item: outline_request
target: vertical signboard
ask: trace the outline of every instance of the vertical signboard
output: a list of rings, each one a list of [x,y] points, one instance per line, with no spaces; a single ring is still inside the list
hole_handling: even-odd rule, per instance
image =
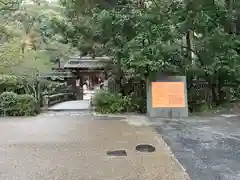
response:
[[[147,113],[149,117],[154,118],[181,118],[188,117],[188,103],[187,98],[186,77],[184,76],[164,76],[160,74],[153,79],[155,80],[147,81]]]

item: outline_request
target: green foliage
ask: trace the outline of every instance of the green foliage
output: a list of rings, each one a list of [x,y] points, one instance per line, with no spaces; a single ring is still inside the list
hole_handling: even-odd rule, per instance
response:
[[[0,105],[1,115],[5,115],[14,116],[16,111],[17,98],[17,94],[13,92],[5,92],[1,94],[0,95]]]
[[[124,96],[122,94],[118,93],[111,92],[106,90],[99,90],[95,95],[92,103],[93,105],[96,109],[96,111],[105,114],[117,113],[130,112],[139,112],[141,113],[146,112],[146,99],[142,97],[137,97],[135,93],[131,93],[130,95]]]
[[[97,112],[103,113],[104,114],[119,113],[127,111],[131,101],[130,100],[128,97],[125,97],[120,94],[114,93],[104,90],[99,90],[101,91],[97,92],[93,99],[93,104],[95,107]]]
[[[128,106],[128,111],[140,113],[146,113],[147,108],[146,105],[147,104],[146,93],[144,89],[141,89],[140,93],[145,93],[142,95],[137,94],[139,93],[134,92],[129,95],[127,95],[129,100],[130,100],[129,107]]]
[[[121,2],[121,6],[115,4],[110,7],[101,6],[101,2],[99,7],[93,6],[90,2],[87,7],[83,9],[79,8],[79,4],[72,1],[63,1],[64,10],[66,14],[65,21],[59,21],[55,24],[59,31],[65,38],[70,43],[84,54],[94,55],[107,55],[113,57],[113,62],[117,65],[113,72],[120,87],[120,91],[123,97],[130,97],[129,93],[125,94],[125,90],[126,84],[132,83],[147,79],[155,73],[160,72],[168,74],[185,75],[190,81],[194,78],[206,81],[211,94],[213,103],[217,104],[221,103],[226,97],[223,92],[231,86],[237,87],[240,82],[240,39],[239,32],[236,32],[240,25],[235,23],[235,19],[240,19],[235,11],[239,11],[239,7],[232,1],[196,0],[175,1],[159,0],[155,0],[147,6],[143,4],[130,1]]]
[[[20,3],[17,9],[7,12],[3,11],[0,20],[0,73],[8,74],[12,74],[18,76],[23,76],[31,80],[36,78],[39,73],[44,73],[51,70],[52,62],[51,64],[51,59],[58,57],[61,57],[61,59],[65,59],[68,55],[72,53],[70,45],[61,43],[62,37],[53,31],[52,23],[52,19],[61,17],[61,11],[58,4],[54,3],[50,3],[46,1],[33,1],[35,0],[23,3]],[[12,1],[7,1],[8,3]]]
[[[0,111],[1,115],[8,116],[32,116],[36,114],[37,110],[37,106],[36,101],[33,96],[25,94],[26,95],[19,95],[13,92],[2,92],[4,93],[0,94]]]
[[[28,94],[24,94],[22,95],[18,95],[17,98],[17,102],[16,106],[17,111],[16,115],[19,116],[32,116],[36,114],[37,112],[37,104],[36,99],[32,96]]]
[[[3,104],[5,109],[8,100],[16,104],[7,111],[7,115],[29,115],[35,113],[35,100],[33,101],[31,95],[32,95],[37,99],[41,101],[39,94],[45,91],[52,93],[59,90],[63,86],[58,84],[50,85],[51,83],[42,82],[38,75],[51,71],[53,59],[65,60],[68,55],[72,54],[74,50],[65,40],[61,35],[54,32],[54,28],[52,22],[55,19],[63,19],[60,6],[55,2],[50,3],[49,1],[41,0],[22,1],[0,0],[0,93],[2,93],[3,99],[6,98]],[[38,86],[40,83],[40,93]],[[13,92],[9,94],[6,91]],[[14,93],[18,94],[16,98]],[[9,100],[7,97],[9,95]],[[31,105],[33,109],[30,108]]]
[[[25,88],[25,83],[24,85],[23,79],[20,78],[15,76],[7,75],[0,75],[0,93],[4,92],[6,91],[11,92],[11,91],[19,94],[23,94],[26,93]]]
[[[60,93],[63,91],[61,90],[65,90],[69,87],[68,86],[66,83],[62,83],[49,81],[41,81],[41,92],[42,90],[43,94],[47,94]]]

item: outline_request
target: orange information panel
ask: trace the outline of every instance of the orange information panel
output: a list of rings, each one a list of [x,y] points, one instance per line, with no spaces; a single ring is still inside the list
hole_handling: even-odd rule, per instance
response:
[[[152,82],[152,107],[155,108],[165,108],[163,107],[170,108],[181,108],[185,107],[185,102],[184,87],[184,83],[182,82]]]

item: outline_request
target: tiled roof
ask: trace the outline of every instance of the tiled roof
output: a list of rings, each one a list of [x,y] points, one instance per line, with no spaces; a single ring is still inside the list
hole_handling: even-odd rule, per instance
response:
[[[111,59],[108,57],[94,57],[96,58],[88,57],[72,57],[74,58],[70,58],[68,62],[64,65],[64,68],[75,68],[92,69],[101,69],[105,67],[110,61]]]
[[[50,73],[45,73],[40,75],[40,77],[46,78],[47,77],[72,77],[73,75],[69,72],[48,72]]]

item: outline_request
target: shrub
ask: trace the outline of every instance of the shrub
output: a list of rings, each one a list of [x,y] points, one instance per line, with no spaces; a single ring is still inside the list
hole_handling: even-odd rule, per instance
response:
[[[17,98],[17,104],[16,104],[18,112],[17,115],[20,116],[32,116],[36,114],[37,112],[37,103],[36,99],[32,96],[27,94],[22,94],[24,95],[18,95]]]
[[[0,75],[0,93],[5,92],[14,92],[18,94],[24,94],[25,92],[25,85],[23,79],[20,78],[16,76],[10,75]]]
[[[0,103],[1,115],[3,115],[14,116],[15,114],[17,101],[17,97],[18,95],[16,93],[12,92],[3,92],[0,96]]]
[[[93,99],[93,106],[95,106],[97,112],[99,112],[104,114],[115,113],[127,112],[130,106],[130,99],[127,97],[122,96],[121,94],[115,93],[110,92],[106,90],[101,90],[97,92]]]
[[[128,111],[140,113],[146,113],[146,108],[147,110],[146,104],[147,100],[146,99],[146,93],[142,94],[143,95],[133,92],[132,93],[128,95],[128,98],[130,102],[129,104]]]
[[[31,116],[36,114],[37,110],[37,105],[36,101],[33,96],[25,94],[23,95],[19,95],[13,92],[3,92],[0,96],[0,111],[1,115],[12,116]]]

